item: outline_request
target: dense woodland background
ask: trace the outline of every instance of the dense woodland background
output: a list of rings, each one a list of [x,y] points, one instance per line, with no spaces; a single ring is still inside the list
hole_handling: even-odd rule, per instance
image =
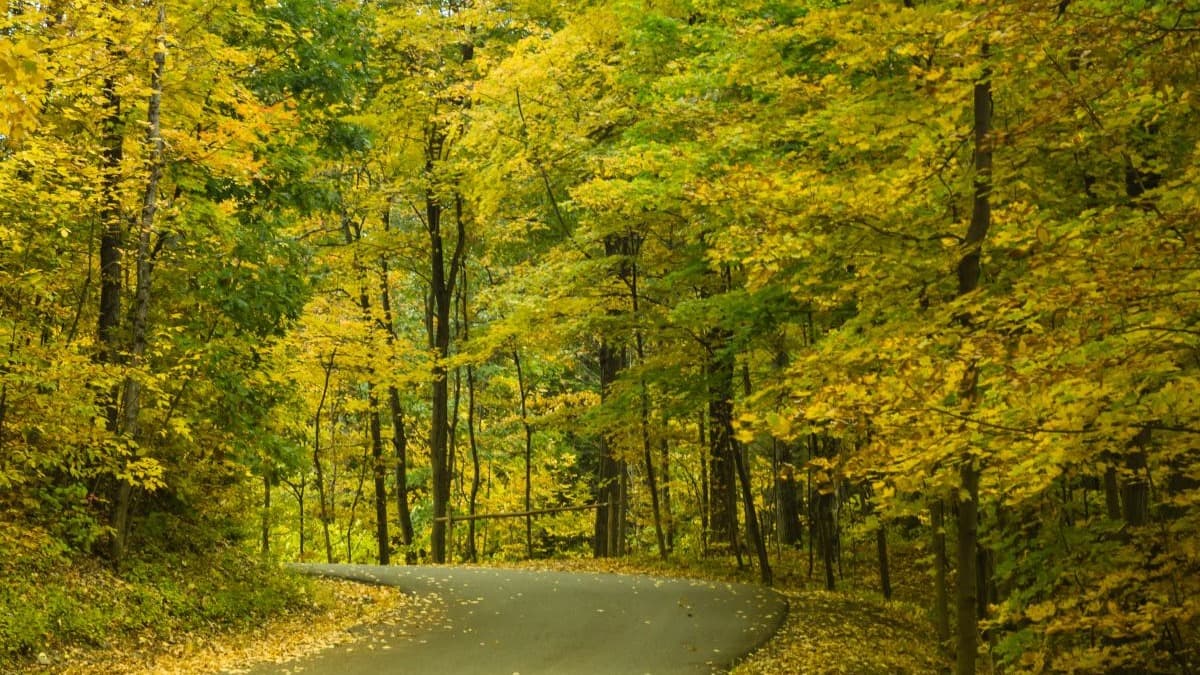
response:
[[[241,548],[284,559],[373,562],[510,560],[554,555],[720,557],[755,567],[766,584],[786,551],[807,546],[809,572],[833,588],[844,550],[877,559],[886,594],[889,545],[916,556],[931,620],[960,671],[1196,672],[1200,667],[1200,272],[1196,226],[1200,211],[1200,5],[1190,1],[1014,0],[1009,2],[692,0],[230,1],[9,0],[0,28],[0,560],[12,576],[33,558],[61,566],[99,558],[119,571],[186,550]],[[522,513],[589,507],[508,518],[462,520],[465,515]]]

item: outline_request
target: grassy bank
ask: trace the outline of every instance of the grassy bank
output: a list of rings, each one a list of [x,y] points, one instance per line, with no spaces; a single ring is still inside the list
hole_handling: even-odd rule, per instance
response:
[[[196,634],[246,630],[280,614],[309,611],[320,604],[314,582],[260,563],[239,551],[227,549],[201,555],[161,557],[135,560],[119,575],[90,559],[71,560],[62,557],[32,555],[3,562],[0,586],[0,671],[7,672],[31,665],[52,666],[66,663],[88,651],[119,650],[132,655],[146,650],[148,645],[169,645]]]

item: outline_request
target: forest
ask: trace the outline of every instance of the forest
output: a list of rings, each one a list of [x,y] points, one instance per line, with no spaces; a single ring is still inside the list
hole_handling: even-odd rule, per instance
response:
[[[921,591],[931,635],[957,672],[1200,672],[1200,4],[1190,0],[252,0],[9,0],[0,20],[0,575],[96,563],[124,576],[184,554],[233,550],[247,559],[379,563],[477,563],[561,557],[704,559],[754,570],[761,584],[794,573],[835,589],[844,555],[867,560],[885,596],[899,572]],[[15,616],[0,621],[4,649],[27,652],[38,638]],[[25,596],[0,588],[0,607],[14,608]]]

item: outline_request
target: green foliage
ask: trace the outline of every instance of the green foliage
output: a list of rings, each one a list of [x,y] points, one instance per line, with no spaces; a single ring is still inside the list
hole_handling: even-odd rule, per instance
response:
[[[985,622],[995,658],[1009,669],[1195,669],[1200,580],[1196,240],[1200,145],[1194,13],[1167,3],[1062,2],[588,2],[359,3],[292,0],[171,7],[165,30],[173,41],[163,88],[164,168],[150,227],[153,277],[145,353],[133,349],[134,288],[124,285],[115,357],[99,336],[96,243],[115,217],[132,260],[148,178],[146,71],[159,26],[145,4],[77,3],[61,21],[36,5],[4,17],[0,61],[0,347],[0,553],[44,546],[50,559],[80,555],[114,535],[111,511],[123,482],[138,492],[131,539],[159,556],[250,540],[251,516],[265,518],[266,543],[289,554],[368,561],[374,515],[366,495],[377,468],[389,503],[405,487],[417,536],[396,550],[421,551],[432,526],[433,476],[451,466],[450,511],[463,514],[475,479],[477,512],[519,512],[527,488],[536,508],[598,500],[601,459],[619,462],[629,501],[626,539],[638,548],[653,542],[649,469],[656,468],[677,553],[708,552],[714,416],[729,405],[751,469],[753,505],[776,509],[781,475],[813,475],[812,494],[872,511],[845,536],[858,544],[889,522],[929,522],[931,502],[963,500],[962,466],[980,471],[981,536],[993,565]],[[588,511],[538,520],[538,555],[585,550],[596,523]],[[523,519],[481,522],[477,534],[484,556],[523,556]],[[954,269],[975,252],[962,246],[984,195],[989,207],[978,288],[964,294]],[[996,124],[984,138],[973,137],[973,91],[987,81]],[[219,592],[190,611],[214,619],[251,610]],[[112,392],[141,392],[132,416],[109,411]],[[408,484],[395,477],[403,423]],[[74,77],[79,63],[105,64],[94,79]],[[995,162],[985,175],[975,169],[984,147]],[[448,402],[447,429],[431,427]],[[524,481],[527,431],[533,475]],[[444,381],[449,402],[430,395]]]
[[[265,565],[234,549],[214,547],[200,556],[174,553],[131,561],[128,571],[119,577],[82,560],[69,567],[42,554],[7,561],[2,568],[6,581],[0,588],[0,666],[17,664],[40,652],[56,653],[68,646],[136,647],[138,638],[157,641],[212,626],[239,629],[259,625],[265,617],[305,608],[313,602],[310,581],[270,565]]]

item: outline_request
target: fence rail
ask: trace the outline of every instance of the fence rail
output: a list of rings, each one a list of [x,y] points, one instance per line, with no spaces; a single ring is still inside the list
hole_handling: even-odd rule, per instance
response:
[[[446,522],[452,524],[456,522],[466,522],[474,520],[478,520],[512,518],[551,514],[555,513],[591,510],[607,506],[607,502],[592,504],[549,508],[526,511],[468,515],[457,515],[451,514],[446,516],[434,518],[435,522]]]

